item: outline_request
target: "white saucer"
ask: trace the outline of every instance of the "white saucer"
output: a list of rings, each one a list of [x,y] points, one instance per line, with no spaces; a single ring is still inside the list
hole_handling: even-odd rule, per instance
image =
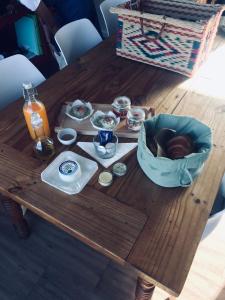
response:
[[[98,169],[97,163],[91,160],[81,156],[71,151],[65,151],[58,155],[55,159],[41,174],[41,180],[46,183],[57,189],[62,191],[70,195],[79,193],[85,186]],[[61,179],[59,175],[58,169],[61,163],[68,160],[78,161],[81,169],[81,176],[76,180],[72,182],[66,182]]]

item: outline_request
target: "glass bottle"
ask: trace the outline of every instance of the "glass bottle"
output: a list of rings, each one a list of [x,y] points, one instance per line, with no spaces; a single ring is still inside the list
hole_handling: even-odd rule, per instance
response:
[[[45,107],[43,103],[39,100],[37,99],[37,95],[38,95],[36,90],[33,86],[32,83],[24,83],[23,86],[23,91],[25,102],[23,107],[23,111],[27,126],[32,139],[35,139],[39,137],[39,133],[43,138],[43,136],[49,137],[50,135],[50,131],[48,119]],[[38,113],[43,123],[43,132],[40,133],[38,132],[35,133],[33,127],[31,123],[31,119],[32,113]]]

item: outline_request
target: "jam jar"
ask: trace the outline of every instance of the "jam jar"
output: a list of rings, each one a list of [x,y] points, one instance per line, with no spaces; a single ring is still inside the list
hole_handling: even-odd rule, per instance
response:
[[[126,118],[127,114],[127,113],[131,107],[131,101],[128,97],[124,96],[120,96],[116,98],[115,97],[113,104],[112,102],[113,111],[115,114],[121,118]]]
[[[143,122],[145,119],[145,111],[143,109],[139,108],[132,108],[128,111],[127,116],[127,125],[128,129],[132,130],[133,131],[139,131]]]

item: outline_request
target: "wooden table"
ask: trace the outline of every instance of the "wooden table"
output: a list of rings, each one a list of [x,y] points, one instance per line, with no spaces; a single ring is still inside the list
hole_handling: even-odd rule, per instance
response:
[[[23,100],[19,100],[0,113],[0,190],[3,196],[3,203],[21,236],[27,236],[27,225],[23,219],[18,203],[23,205],[35,213],[64,230],[113,260],[136,270],[138,277],[136,300],[148,299],[156,284],[176,296],[181,292],[216,195],[224,171],[225,159],[224,143],[225,121],[225,100],[206,96],[194,91],[199,83],[206,87],[214,83],[214,79],[200,75],[192,80],[171,72],[117,57],[114,48],[114,39],[106,41],[73,64],[53,76],[38,88],[40,97],[46,104],[51,125],[54,126],[60,106],[63,102],[79,98],[99,103],[111,103],[117,95],[128,95],[135,104],[155,107],[157,113],[169,113],[191,115],[208,124],[213,129],[214,147],[202,173],[190,188],[162,188],[152,183],[144,174],[139,166],[134,152],[123,159],[128,166],[128,175],[115,179],[113,185],[107,188],[102,187],[97,183],[98,175],[102,169],[99,165],[99,171],[80,194],[71,197],[62,193],[41,182],[40,173],[46,166],[33,157],[32,144],[26,128],[22,112]],[[87,157],[76,145],[70,148]],[[56,142],[57,152],[65,149]],[[218,39],[214,47],[222,45],[222,40]],[[82,141],[88,137],[80,137]]]

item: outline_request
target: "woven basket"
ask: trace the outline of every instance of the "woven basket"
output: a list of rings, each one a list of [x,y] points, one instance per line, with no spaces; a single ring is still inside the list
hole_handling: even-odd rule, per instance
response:
[[[224,9],[223,6],[218,5],[200,4],[185,0],[154,0],[136,1],[132,0],[118,6],[110,9],[111,12],[118,14],[118,23],[117,44],[116,49],[117,55],[180,73],[190,77],[194,74],[201,64],[207,57],[216,34],[221,15]],[[148,11],[143,13],[142,7]]]

